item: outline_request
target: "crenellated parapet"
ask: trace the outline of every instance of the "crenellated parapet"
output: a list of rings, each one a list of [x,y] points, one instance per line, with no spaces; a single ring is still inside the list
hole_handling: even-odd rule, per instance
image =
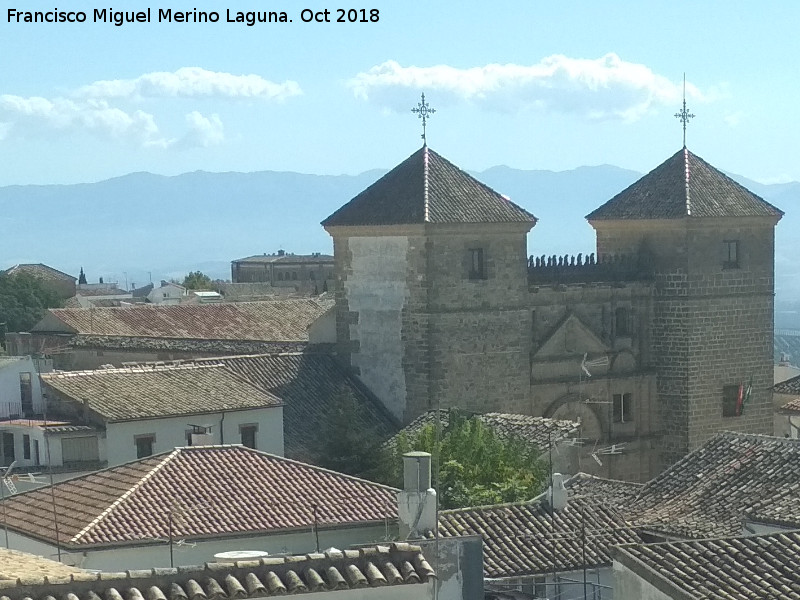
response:
[[[603,254],[596,258],[595,253],[584,254],[580,252],[576,255],[545,255],[529,257],[527,266],[529,283],[537,284],[554,283],[610,282],[629,281],[644,281],[652,279],[653,270],[650,261],[640,254],[633,255],[619,254]]]

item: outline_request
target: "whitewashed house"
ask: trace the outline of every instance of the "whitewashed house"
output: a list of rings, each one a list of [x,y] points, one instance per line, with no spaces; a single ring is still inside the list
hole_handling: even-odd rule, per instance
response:
[[[160,286],[155,288],[148,293],[147,298],[152,304],[170,305],[179,304],[187,294],[186,288],[178,284],[169,282],[162,280]]]
[[[37,444],[35,437],[21,433],[19,426],[41,416],[44,412],[44,404],[38,372],[52,370],[52,361],[41,359],[34,359],[29,356],[0,356],[0,466],[7,466],[16,460],[32,464],[43,446]]]
[[[124,368],[113,368],[90,371],[57,371],[42,376],[50,416],[84,429],[77,444],[75,434],[61,439],[61,449],[50,444],[52,465],[80,467],[84,464],[99,462],[112,466],[182,446],[236,443],[282,455],[284,450],[282,403],[275,395],[261,389],[217,363],[209,361],[202,364],[161,365],[153,364]]]
[[[183,447],[57,483],[52,489],[45,487],[8,497],[3,508],[7,517],[11,548],[51,558],[60,550],[63,562],[88,568],[116,572],[134,569],[202,564],[227,551],[258,551],[272,554],[313,552],[332,547],[343,549],[355,544],[372,544],[397,537],[397,489],[237,445]]]

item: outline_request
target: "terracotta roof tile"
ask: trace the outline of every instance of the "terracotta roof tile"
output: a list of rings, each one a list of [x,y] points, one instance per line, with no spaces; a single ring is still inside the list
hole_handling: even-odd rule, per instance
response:
[[[174,534],[187,539],[201,539],[211,536],[227,537],[311,527],[315,523],[312,507],[316,505],[318,527],[331,528],[381,522],[397,518],[395,489],[331,471],[239,446],[207,446],[182,448],[55,484],[55,509],[58,515],[60,541],[64,547],[75,549],[93,546],[153,543],[168,536],[168,518],[170,510],[182,512],[182,517],[174,525]],[[52,497],[49,486],[18,494],[4,500],[10,530],[50,542],[55,540]]]
[[[60,324],[61,329],[82,335],[221,340],[262,341],[308,341],[307,329],[313,322],[333,306],[333,300],[292,299],[263,302],[223,303],[213,304],[188,304],[161,306],[139,304],[121,308],[49,309],[43,320],[34,327],[32,331],[41,332],[54,331],[54,324]]]
[[[637,526],[663,536],[693,538],[737,535],[741,533],[744,511],[758,503],[774,498],[800,482],[800,440],[734,433],[723,433],[716,436],[700,448],[690,453],[644,486],[625,515]]]
[[[485,576],[492,578],[515,577],[547,573],[576,570],[583,567],[583,543],[585,539],[587,567],[611,564],[610,547],[617,544],[639,542],[640,538],[617,512],[589,497],[573,497],[563,510],[552,513],[541,498],[530,502],[440,511],[438,533],[442,536],[479,535],[483,538]],[[585,538],[581,533],[585,526]]]
[[[746,600],[763,599],[800,600],[800,578],[797,573],[800,566],[800,532],[789,532],[779,534],[629,546],[623,546],[615,551],[614,559],[638,574],[673,598],[702,598],[710,600]],[[675,595],[676,591],[685,595]]]
[[[87,407],[110,422],[182,415],[192,415],[223,411],[279,406],[282,402],[278,397],[257,387],[232,372],[220,363],[209,362],[201,365],[191,364],[174,366],[154,365],[86,371],[59,371],[42,375],[42,381],[62,399]]]
[[[573,476],[565,482],[565,486],[571,496],[589,496],[606,505],[619,510],[626,510],[631,502],[636,499],[644,484],[626,481],[607,479],[581,472]]]
[[[20,273],[24,273],[44,280],[59,281],[69,281],[76,282],[77,278],[41,263],[36,264],[19,264],[11,267],[4,272],[9,275]]]
[[[225,598],[230,599],[403,585],[428,584],[437,577],[424,557],[420,547],[403,543],[393,543],[389,545],[363,548],[353,551],[331,551],[300,556],[271,557],[232,563],[209,563],[204,566],[130,571],[123,573],[77,574],[70,578],[56,578],[0,581],[0,600],[43,600],[47,598],[127,599],[174,600]]]
[[[426,146],[424,146],[323,221],[322,226],[385,225],[435,223],[506,223],[513,222],[528,223],[531,227],[537,221],[534,216],[457,167]]]
[[[508,437],[514,436],[524,439],[542,448],[547,448],[549,436],[552,441],[562,439],[574,434],[580,427],[579,423],[567,420],[561,420],[525,415],[506,413],[491,413],[477,414],[460,412],[466,416],[474,416],[492,429],[501,436]],[[414,435],[430,424],[434,424],[436,419],[436,411],[432,410],[424,413],[401,430],[399,434]],[[442,427],[446,427],[449,423],[450,411],[442,408],[439,412]]]
[[[736,182],[684,147],[673,156],[591,213],[585,217],[589,220],[647,219],[677,219],[689,217],[720,217],[767,216],[780,218],[784,213],[765,201]]]

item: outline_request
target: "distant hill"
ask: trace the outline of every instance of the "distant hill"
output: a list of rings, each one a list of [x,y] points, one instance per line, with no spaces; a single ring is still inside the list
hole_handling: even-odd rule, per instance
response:
[[[0,187],[0,269],[21,262],[42,262],[75,275],[83,265],[91,283],[101,276],[139,285],[169,277],[181,277],[189,271],[199,269],[216,278],[230,278],[229,265],[233,259],[283,248],[293,253],[332,252],[332,242],[319,224],[321,220],[385,173],[376,169],[356,176],[319,176],[287,172],[223,173],[196,172],[170,177],[140,172],[92,184]],[[640,177],[640,173],[606,165],[557,172],[521,170],[500,166],[472,174],[532,212],[539,220],[529,239],[529,254],[587,253],[594,250],[594,235],[584,216]],[[765,185],[732,176],[788,214],[778,227],[776,267],[779,302],[800,297],[800,238],[800,183]]]

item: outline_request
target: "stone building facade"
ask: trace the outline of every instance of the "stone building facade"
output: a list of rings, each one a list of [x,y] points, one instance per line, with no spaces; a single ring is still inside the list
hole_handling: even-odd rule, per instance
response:
[[[501,411],[581,420],[587,449],[583,469],[614,478],[647,479],[722,429],[771,434],[771,402],[774,227],[782,213],[685,149],[587,216],[597,235],[596,254],[559,257],[527,257],[526,238],[537,219],[425,146],[322,222],[333,238],[336,275],[337,346],[341,356],[399,419],[407,422],[429,409],[456,406],[479,412]]]

